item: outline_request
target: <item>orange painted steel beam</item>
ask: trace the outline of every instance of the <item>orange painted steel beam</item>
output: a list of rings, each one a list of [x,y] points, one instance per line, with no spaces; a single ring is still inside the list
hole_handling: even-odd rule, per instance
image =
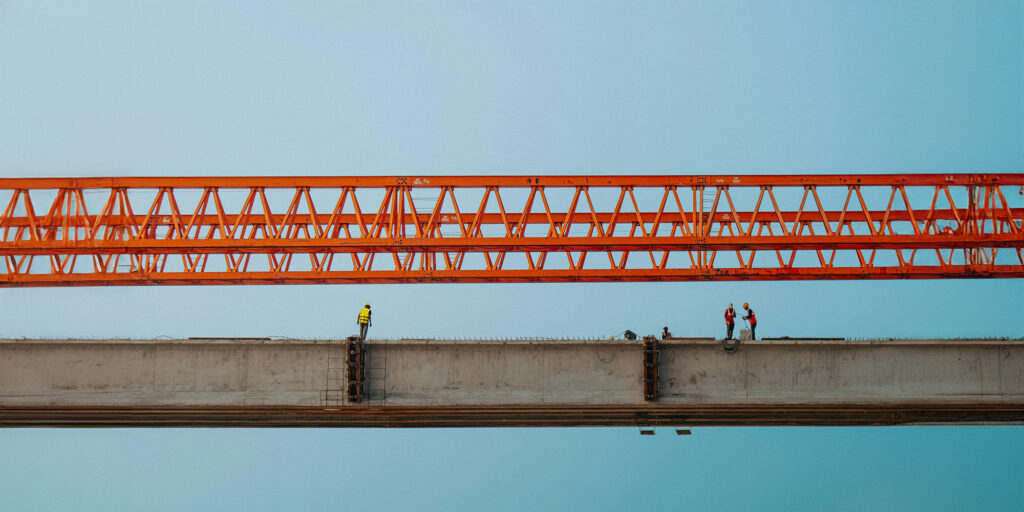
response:
[[[64,286],[186,285],[287,284],[393,284],[416,283],[530,283],[664,281],[733,281],[766,280],[779,281],[894,279],[985,278],[1024,278],[1024,270],[1019,266],[973,266],[954,265],[950,266],[917,266],[911,270],[894,267],[875,267],[866,272],[856,268],[715,269],[622,270],[611,276],[608,272],[589,270],[525,270],[503,271],[498,278],[488,271],[449,271],[443,272],[419,271],[323,272],[207,272],[198,276],[194,273],[127,273],[42,275],[30,281],[3,285],[29,287]]]
[[[539,176],[516,175],[494,176],[312,176],[243,177],[233,176],[211,177],[108,177],[0,178],[0,189],[48,189],[67,188],[98,189],[122,187],[127,188],[203,188],[207,187],[228,188],[295,188],[300,187],[323,188],[357,187],[376,188],[399,186],[418,188],[447,187],[481,188],[488,187],[571,187],[582,186],[605,187],[724,186],[739,187],[780,186],[845,186],[849,185],[870,186],[933,186],[939,184],[952,186],[985,185],[1024,186],[1024,174],[934,173],[929,174],[880,174],[784,175],[780,174],[740,175],[561,175]]]
[[[976,235],[876,235],[776,237],[769,236],[645,237],[504,238],[412,238],[296,239],[223,239],[201,240],[165,239],[66,241],[18,241],[0,246],[0,255],[27,255],[196,254],[235,254],[373,253],[440,253],[462,251],[485,252],[531,251],[536,252],[618,251],[781,250],[923,249],[988,248],[1013,248],[1021,245],[1021,235],[1012,233]]]
[[[1016,195],[1024,183],[1023,174],[915,174],[903,175],[598,176],[244,177],[162,178],[0,178],[0,286],[42,286],[196,284],[640,281],[1024,277],[1024,205]]]
[[[314,215],[296,215],[289,219],[279,213],[274,213],[268,218],[245,218],[247,226],[280,225],[287,221],[297,225],[334,222],[339,225],[347,225],[354,229],[359,227],[359,220],[354,214],[348,213],[334,216],[322,213]],[[950,209],[938,209],[931,211],[922,209],[914,211],[900,210],[889,212],[891,222],[909,221],[913,218],[924,218],[931,213],[932,220],[955,220],[957,212]],[[734,215],[727,212],[716,212],[706,220],[716,223],[729,222],[735,218],[750,220],[752,218],[757,222],[776,222],[779,216],[774,212],[738,212]],[[101,220],[108,226],[130,226],[141,225],[146,219],[146,215],[137,214],[132,216],[111,215]],[[565,212],[551,212],[551,219],[557,223],[564,223],[568,217],[571,224],[589,224],[593,219],[570,215]],[[521,224],[532,224],[547,222],[548,218],[545,213],[531,213],[524,219],[508,219],[508,225],[515,227]],[[480,225],[505,225],[501,213],[485,213],[480,216]],[[149,226],[173,226],[173,216],[160,215],[149,218]],[[7,227],[28,227],[33,224],[30,218],[23,216],[13,216],[8,220]],[[207,226],[219,224],[219,218],[215,215],[205,215],[196,217],[196,225]],[[62,218],[58,217],[54,219],[35,219],[36,226],[44,227],[61,227]],[[459,219],[453,214],[440,214],[435,221],[443,225],[458,225]],[[866,222],[865,212],[846,211],[846,220],[853,222]],[[94,215],[76,217],[81,226],[91,226],[100,218]],[[656,211],[638,213],[642,222],[655,222],[659,216]],[[797,220],[797,212],[784,210],[781,214],[784,221],[792,223]],[[611,212],[597,212],[596,217],[599,222],[611,222]],[[1011,208],[1013,218],[1024,218],[1024,208]],[[871,217],[879,219],[886,213],[882,210],[870,212]],[[824,212],[830,218],[839,218],[840,211]],[[364,219],[364,227],[369,227],[370,220]]]

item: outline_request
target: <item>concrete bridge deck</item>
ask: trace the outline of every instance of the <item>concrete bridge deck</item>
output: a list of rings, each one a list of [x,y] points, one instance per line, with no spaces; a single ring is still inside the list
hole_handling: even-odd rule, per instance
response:
[[[357,401],[345,391],[351,379],[343,340],[243,339],[167,340],[0,340],[0,426],[328,426],[332,427],[545,426],[862,425],[941,423],[1024,423],[1024,340],[770,340],[746,342],[732,355],[714,340],[657,340],[657,369],[645,368],[641,341],[551,340],[510,341],[366,340],[362,362],[363,388]],[[645,378],[654,378],[655,395],[645,400]]]

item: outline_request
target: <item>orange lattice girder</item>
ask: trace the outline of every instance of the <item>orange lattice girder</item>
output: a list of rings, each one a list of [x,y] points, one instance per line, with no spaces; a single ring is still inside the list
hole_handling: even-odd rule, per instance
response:
[[[904,174],[896,175],[620,176],[228,177],[176,178],[0,178],[0,198],[3,202],[0,286],[54,286],[144,284],[201,284],[733,280],[986,277],[1024,277],[1024,208],[1008,200],[1024,182],[1022,174]],[[244,200],[229,201],[229,190]]]

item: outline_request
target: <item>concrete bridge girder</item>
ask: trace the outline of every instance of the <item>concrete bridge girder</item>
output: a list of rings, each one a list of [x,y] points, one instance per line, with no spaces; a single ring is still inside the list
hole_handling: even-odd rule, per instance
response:
[[[728,354],[717,341],[658,341],[658,394],[655,400],[644,400],[642,349],[640,341],[508,341],[370,340],[365,343],[365,400],[355,404],[344,392],[343,341],[223,339],[184,340],[0,340],[0,425],[408,426],[656,425],[897,424],[912,422],[1024,422],[1024,340],[781,340],[745,342],[736,354]]]

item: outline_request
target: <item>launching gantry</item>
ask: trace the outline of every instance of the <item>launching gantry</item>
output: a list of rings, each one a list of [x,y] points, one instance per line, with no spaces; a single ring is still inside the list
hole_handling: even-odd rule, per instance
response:
[[[521,282],[867,279],[1024,277],[1024,174],[895,174],[887,175],[446,176],[372,177],[0,178],[1,286]]]

